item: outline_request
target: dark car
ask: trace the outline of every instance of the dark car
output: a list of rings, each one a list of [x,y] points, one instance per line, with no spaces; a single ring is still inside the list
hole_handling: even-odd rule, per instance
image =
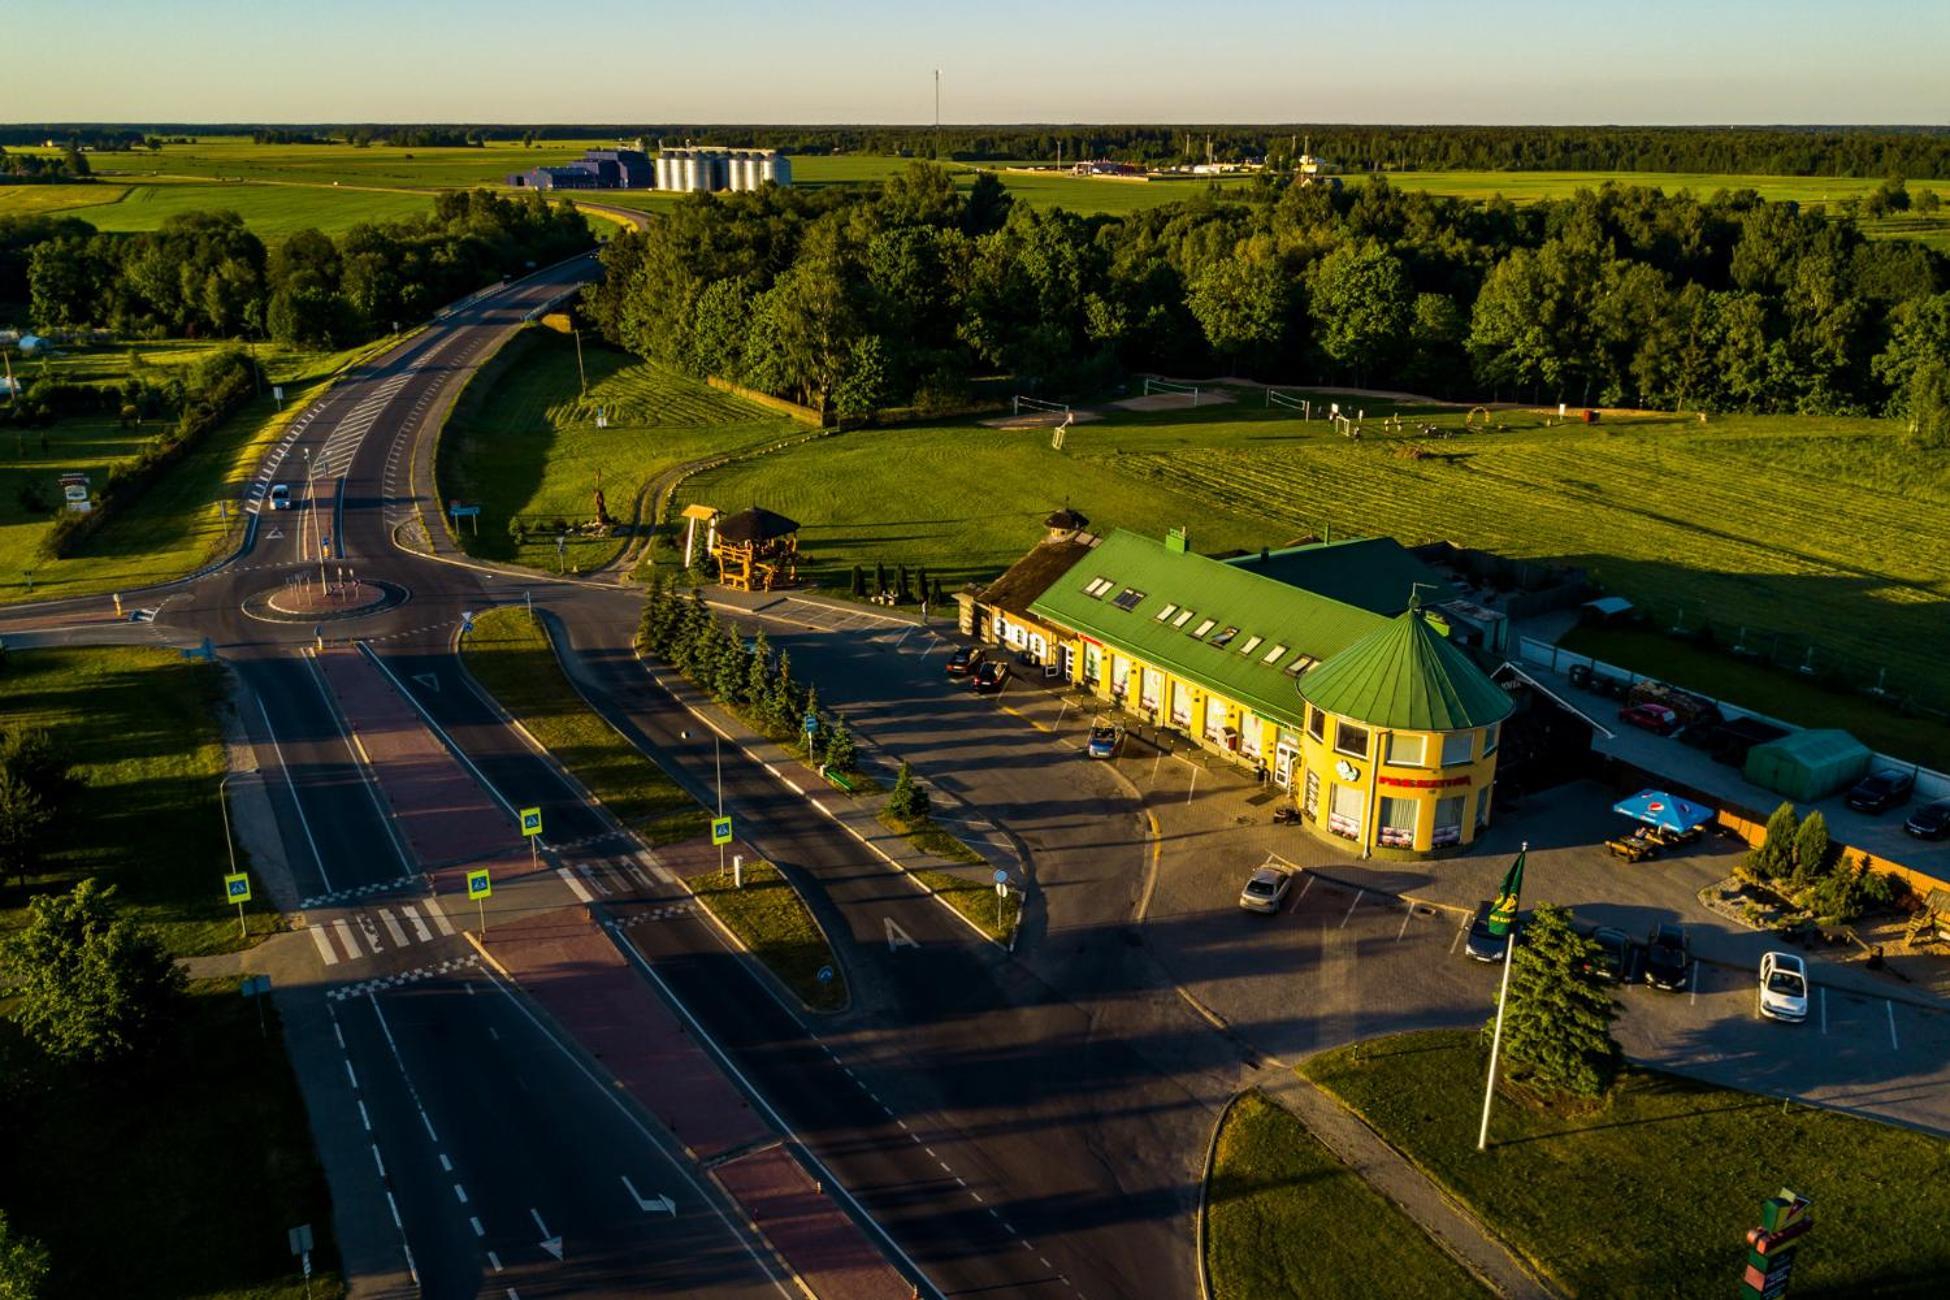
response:
[[[1600,927],[1590,936],[1598,950],[1585,960],[1584,969],[1609,982],[1623,982],[1630,970],[1631,941],[1623,932],[1611,927]]]
[[[957,648],[947,660],[946,671],[950,677],[965,676],[977,670],[987,657],[984,649],[978,646]]]
[[[1867,776],[1848,792],[1845,801],[1850,808],[1864,813],[1879,813],[1907,803],[1913,791],[1915,778],[1913,773],[1895,769],[1880,769]]]
[[[1928,840],[1941,839],[1950,834],[1950,798],[1932,802],[1915,811],[1906,821],[1904,829],[1911,835]]]
[[[1684,988],[1690,969],[1690,957],[1687,938],[1683,926],[1665,923],[1656,926],[1648,938],[1645,971],[1645,982],[1655,988],[1671,991]]]
[[[1465,954],[1476,961],[1494,962],[1503,960],[1508,941],[1508,934],[1500,936],[1491,932],[1489,922],[1493,904],[1487,900],[1479,903],[1470,925],[1464,946]]]
[[[980,693],[996,693],[1002,690],[1009,674],[1008,664],[1000,660],[985,659],[974,672],[971,682],[974,690]]]
[[[1643,703],[1630,706],[1620,711],[1618,717],[1621,722],[1649,731],[1660,736],[1670,736],[1680,727],[1680,720],[1675,711],[1663,705],[1648,703]]]

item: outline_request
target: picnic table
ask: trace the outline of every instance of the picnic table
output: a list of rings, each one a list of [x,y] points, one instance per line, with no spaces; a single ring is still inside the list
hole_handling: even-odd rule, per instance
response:
[[[1634,863],[1654,857],[1659,853],[1660,843],[1646,830],[1642,829],[1625,836],[1609,839],[1606,843],[1608,849],[1613,855]]]

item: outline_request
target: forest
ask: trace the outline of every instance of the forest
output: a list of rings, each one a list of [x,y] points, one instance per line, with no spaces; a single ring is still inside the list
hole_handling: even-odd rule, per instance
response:
[[[963,193],[943,169],[917,162],[881,187],[690,196],[643,232],[621,235],[604,248],[605,282],[586,290],[587,311],[608,339],[648,358],[856,416],[887,405],[948,409],[967,401],[976,377],[1006,374],[1017,391],[1087,395],[1141,370],[1183,376],[1238,373],[1276,382],[1397,387],[1448,396],[1709,411],[1910,415],[1925,442],[1950,437],[1950,265],[1916,242],[1866,240],[1851,219],[1735,191],[1702,197],[1609,185],[1559,202],[1478,204],[1393,188],[1379,177],[1343,190],[1274,181],[1122,216],[1085,217],[1015,204],[991,174]]]

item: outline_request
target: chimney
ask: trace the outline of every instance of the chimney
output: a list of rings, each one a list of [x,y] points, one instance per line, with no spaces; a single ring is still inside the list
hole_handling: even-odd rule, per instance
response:
[[[1188,537],[1187,530],[1183,527],[1178,527],[1169,530],[1165,537],[1165,547],[1168,552],[1176,554],[1186,554],[1188,549]]]

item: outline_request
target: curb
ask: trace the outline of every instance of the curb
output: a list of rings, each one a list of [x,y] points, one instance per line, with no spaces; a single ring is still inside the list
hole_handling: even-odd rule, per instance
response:
[[[1211,1300],[1212,1295],[1207,1258],[1206,1219],[1209,1208],[1210,1186],[1215,1166],[1218,1141],[1226,1121],[1240,1099],[1256,1089],[1246,1089],[1235,1093],[1221,1110],[1214,1123],[1208,1143],[1204,1167],[1200,1182],[1198,1202],[1195,1218],[1195,1249],[1197,1257],[1197,1275],[1201,1300]]]

